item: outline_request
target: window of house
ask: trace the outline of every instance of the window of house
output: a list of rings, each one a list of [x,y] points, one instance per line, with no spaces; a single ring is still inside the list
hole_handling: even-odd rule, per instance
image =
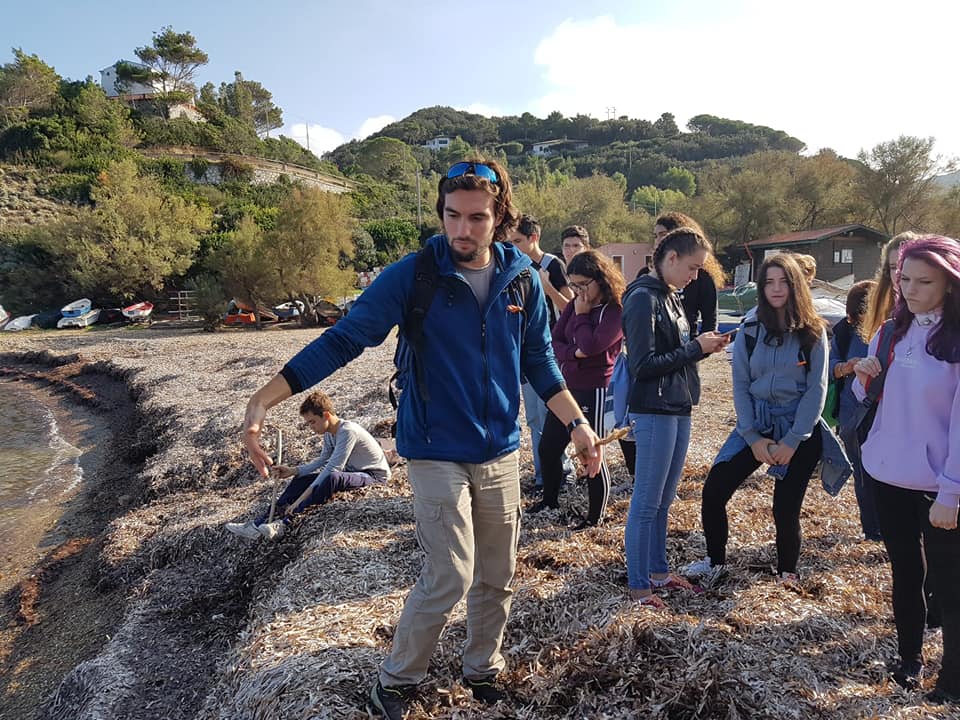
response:
[[[612,258],[613,263],[615,264],[623,275],[624,257],[621,255],[613,255]]]
[[[841,249],[840,254],[841,255],[840,260],[841,264],[851,264],[854,262],[853,253],[853,249]]]

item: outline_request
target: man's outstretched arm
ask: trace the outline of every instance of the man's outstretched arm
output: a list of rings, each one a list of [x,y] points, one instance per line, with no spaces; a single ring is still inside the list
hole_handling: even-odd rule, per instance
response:
[[[273,460],[263,449],[259,443],[265,417],[268,409],[288,398],[293,394],[287,381],[281,374],[277,374],[267,383],[254,393],[248,402],[245,413],[243,429],[243,442],[251,461],[261,476],[267,477],[269,473],[269,467],[273,464]]]

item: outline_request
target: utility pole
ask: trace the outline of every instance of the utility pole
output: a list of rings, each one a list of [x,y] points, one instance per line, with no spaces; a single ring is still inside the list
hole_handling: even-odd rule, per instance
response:
[[[418,230],[422,229],[422,219],[421,196],[421,174],[419,166],[416,171],[416,181],[417,203],[417,222]]]
[[[306,133],[306,148],[309,152],[310,150],[309,125],[309,122],[305,123]]]

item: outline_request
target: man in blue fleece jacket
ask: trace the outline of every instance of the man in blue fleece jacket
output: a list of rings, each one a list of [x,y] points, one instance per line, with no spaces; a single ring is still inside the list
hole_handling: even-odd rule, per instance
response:
[[[467,597],[467,639],[463,654],[463,680],[478,700],[492,704],[505,696],[495,679],[505,665],[500,646],[510,606],[520,519],[520,497],[518,468],[520,383],[521,373],[565,425],[590,474],[598,472],[601,458],[597,438],[563,381],[551,350],[546,305],[539,276],[533,272],[527,297],[520,299],[510,285],[531,263],[525,255],[502,242],[517,219],[508,175],[497,162],[477,160],[455,164],[439,182],[437,208],[445,233],[427,241],[439,268],[440,282],[424,324],[422,349],[412,361],[422,364],[419,374],[409,367],[398,413],[397,450],[408,459],[418,537],[426,557],[421,573],[406,602],[395,631],[393,646],[370,693],[369,709],[392,720],[404,716],[413,689],[426,675],[430,658],[450,613],[460,598]],[[367,347],[381,344],[395,325],[402,325],[414,286],[413,254],[387,268],[357,301],[349,315],[302,350],[249,400],[244,425],[244,443],[257,470],[265,476],[271,461],[258,442],[267,409],[295,393],[307,389],[357,357]],[[425,378],[425,389],[415,378]]]

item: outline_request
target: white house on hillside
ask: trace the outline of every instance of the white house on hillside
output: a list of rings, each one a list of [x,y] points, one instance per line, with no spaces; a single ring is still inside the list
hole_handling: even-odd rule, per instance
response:
[[[133,105],[139,102],[152,100],[156,94],[164,92],[166,88],[162,81],[155,81],[150,84],[139,83],[135,82],[131,83],[121,91],[117,75],[117,65],[124,63],[147,69],[145,65],[124,60],[120,60],[112,65],[100,70],[101,78],[101,86],[108,97],[121,99]],[[205,118],[192,103],[174,103],[168,107],[168,118],[173,119],[182,117],[195,122],[205,122]]]
[[[446,149],[451,142],[451,138],[446,136],[437,136],[427,141],[423,146],[432,150],[437,150]]]
[[[163,92],[162,84],[156,82],[151,84],[132,83],[121,92],[117,75],[117,65],[122,64],[128,64],[146,69],[147,66],[129,61],[119,60],[112,65],[100,70],[101,78],[101,85],[107,97],[132,96],[152,96],[158,92]]]

